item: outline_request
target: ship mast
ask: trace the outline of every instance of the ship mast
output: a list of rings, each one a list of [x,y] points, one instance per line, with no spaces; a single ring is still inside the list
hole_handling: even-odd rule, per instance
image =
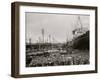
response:
[[[79,29],[78,28],[77,26],[81,26],[80,27],[78,27],[82,29],[83,27],[80,16],[77,16],[77,21],[75,27],[75,29]]]
[[[44,28],[41,29],[42,36],[42,40],[43,42],[41,43],[44,43]]]
[[[29,38],[29,43],[31,46],[31,38]]]
[[[73,33],[74,37],[73,35],[74,38],[83,33],[83,27],[80,16],[77,16],[77,21],[75,27],[76,27],[74,31],[73,29]],[[79,26],[79,27],[78,28],[78,26]]]
[[[82,28],[82,23],[79,15],[78,17],[78,21],[80,24],[81,30]]]

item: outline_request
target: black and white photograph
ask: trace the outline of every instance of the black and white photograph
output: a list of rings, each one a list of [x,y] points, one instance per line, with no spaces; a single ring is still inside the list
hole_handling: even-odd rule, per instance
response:
[[[82,65],[89,65],[90,63],[90,49],[89,43],[90,36],[89,38],[90,28],[90,15],[78,14],[63,14],[57,13],[59,14],[50,13],[26,12],[25,13],[25,36],[26,54],[26,67],[40,67],[55,66],[59,66]]]
[[[71,5],[56,4],[36,3],[18,2],[16,2],[12,4],[12,58],[12,76],[17,77],[34,77],[45,76],[66,75],[78,74],[93,73],[97,73],[97,29],[97,7],[91,6]]]

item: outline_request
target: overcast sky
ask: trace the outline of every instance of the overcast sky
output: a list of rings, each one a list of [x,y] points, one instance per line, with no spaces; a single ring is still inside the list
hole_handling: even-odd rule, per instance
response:
[[[25,27],[26,33],[25,32],[26,37],[26,41],[30,40],[28,39],[31,38],[32,42],[33,43],[37,42],[37,39],[38,41],[40,37],[42,40],[42,36],[41,29],[44,29],[45,40],[47,40],[48,36],[51,35],[51,37],[55,38],[56,41],[60,42],[64,42],[67,40],[65,39],[71,40],[73,38],[72,31],[76,28],[80,27],[80,24],[78,22],[78,16],[80,16],[81,22],[83,27],[87,27],[89,29],[90,24],[89,26],[90,19],[89,21],[89,16],[85,15],[73,15],[65,14],[67,15],[63,14],[54,14],[38,13],[31,13],[27,12],[29,13],[25,13],[25,25],[26,29]]]

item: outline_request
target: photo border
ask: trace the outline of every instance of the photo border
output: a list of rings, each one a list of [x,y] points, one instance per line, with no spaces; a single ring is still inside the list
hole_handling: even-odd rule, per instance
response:
[[[39,3],[23,2],[13,2],[11,5],[11,11],[12,9],[11,13],[11,17],[12,15],[11,20],[11,76],[14,77],[18,78],[27,77],[34,77],[49,76],[64,75],[80,74],[93,73],[97,73],[98,69],[97,71],[97,38],[98,40],[97,35],[97,7],[95,6],[86,6],[74,5],[70,5],[54,4]],[[20,6],[33,6],[46,7],[50,7],[61,8],[65,8],[80,9],[86,9],[95,10],[95,70],[86,71],[82,71],[66,72],[49,73],[37,74],[27,74],[23,75],[25,74],[21,75],[19,74],[20,70],[19,72],[20,69],[19,60],[20,55],[19,57],[19,47],[20,43],[19,45],[20,41],[19,36],[20,35],[19,24],[20,24],[19,17],[20,16],[19,13],[20,9],[19,11]]]

